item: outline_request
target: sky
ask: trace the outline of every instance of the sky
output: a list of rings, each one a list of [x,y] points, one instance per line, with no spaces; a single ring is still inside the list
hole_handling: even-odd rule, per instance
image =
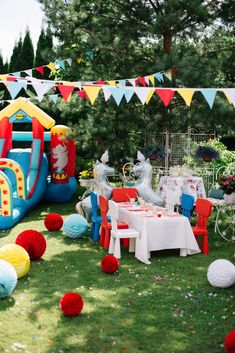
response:
[[[36,50],[36,46],[40,33],[42,27],[43,13],[41,9],[41,5],[35,0],[0,0],[0,12],[1,16],[0,25],[0,50],[3,57],[4,62],[10,59],[15,42],[19,40],[20,34],[24,37],[27,26],[29,27],[31,38],[33,42],[34,50]]]

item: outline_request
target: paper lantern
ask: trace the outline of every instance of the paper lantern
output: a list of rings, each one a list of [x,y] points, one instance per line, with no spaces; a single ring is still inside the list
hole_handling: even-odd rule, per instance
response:
[[[47,215],[44,220],[44,224],[48,231],[58,231],[62,228],[63,224],[63,220],[62,216],[56,213],[51,213]]]
[[[28,253],[31,260],[36,260],[40,259],[43,255],[46,249],[46,241],[43,235],[40,233],[34,230],[26,230],[22,232],[17,236],[15,243],[23,247]]]
[[[30,261],[29,256],[26,250],[22,247],[16,244],[7,244],[9,245],[5,245],[0,248],[0,259],[4,260],[8,262],[15,268],[17,275],[18,279],[24,276],[28,273],[30,266]]]
[[[79,238],[81,237],[87,232],[88,226],[87,220],[81,215],[77,214],[73,214],[65,218],[63,230],[64,229],[66,235],[70,238]]]
[[[0,260],[0,298],[3,298],[11,295],[14,290],[17,283],[17,274],[14,267],[8,262],[4,260]]]
[[[224,343],[224,347],[227,353],[235,353],[235,330],[231,331],[225,338]]]
[[[64,294],[60,301],[60,307],[64,314],[64,315],[69,316],[76,316],[80,314],[83,308],[84,302],[83,304],[83,300],[80,294],[74,292],[70,292],[65,294]]]
[[[114,273],[119,267],[119,262],[117,258],[115,256],[111,255],[107,255],[102,259],[101,264],[101,266],[102,270],[106,273]]]
[[[220,288],[227,288],[231,286],[235,283],[235,266],[229,261],[225,259],[218,259],[211,263],[208,269],[207,276],[209,282],[212,286]]]

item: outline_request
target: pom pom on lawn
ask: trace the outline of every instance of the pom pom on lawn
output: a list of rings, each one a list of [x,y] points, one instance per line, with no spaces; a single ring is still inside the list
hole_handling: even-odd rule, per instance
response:
[[[227,353],[235,353],[235,330],[231,331],[225,338],[224,343],[224,347]]]
[[[235,283],[235,266],[229,261],[225,259],[218,259],[211,263],[208,269],[207,276],[209,282],[212,286],[220,288],[227,288],[231,286]]]
[[[107,255],[102,259],[101,263],[101,266],[102,270],[106,273],[112,273],[116,272],[119,267],[119,262],[117,258],[115,256],[111,255]]]
[[[80,314],[83,308],[84,302],[83,304],[83,300],[80,294],[74,292],[70,292],[65,294],[64,294],[60,301],[60,308],[66,316],[76,316]]]
[[[4,298],[11,295],[14,290],[17,283],[17,274],[14,267],[8,262],[4,260],[0,260],[0,298]]]
[[[51,213],[47,215],[44,220],[44,224],[47,230],[50,231],[58,231],[62,228],[63,224],[63,220],[62,216],[56,213]]]
[[[30,261],[29,256],[26,250],[22,247],[16,244],[7,244],[9,245],[5,245],[0,248],[0,259],[4,260],[10,263],[15,269],[18,278],[25,276],[28,272],[30,267]]]
[[[65,218],[63,230],[64,229],[66,235],[70,238],[79,238],[81,237],[87,232],[88,226],[87,220],[81,215],[77,214],[73,214]]]
[[[28,253],[31,260],[36,260],[40,259],[43,255],[46,249],[46,241],[43,235],[40,233],[34,230],[26,230],[22,232],[17,236],[15,243],[23,247]]]

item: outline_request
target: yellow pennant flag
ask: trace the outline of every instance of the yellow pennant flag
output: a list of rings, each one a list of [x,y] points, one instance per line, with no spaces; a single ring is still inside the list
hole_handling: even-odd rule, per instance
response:
[[[79,65],[83,59],[82,54],[81,54],[76,60]]]
[[[116,86],[116,81],[114,80],[109,80],[111,81],[107,81],[110,86]]]
[[[154,75],[150,75],[149,78],[149,79],[153,86],[154,86],[155,82],[155,80]]]
[[[6,81],[6,75],[0,75],[0,80],[5,81]]]
[[[47,65],[46,66],[51,70],[52,74],[56,73],[56,71],[55,64],[51,62]]]
[[[150,89],[145,103],[148,104],[153,95],[155,91],[155,89]]]
[[[87,95],[90,100],[91,104],[93,105],[98,95],[101,88],[102,87],[92,86],[83,86],[83,88],[85,91]]]
[[[181,96],[184,100],[187,106],[190,106],[191,104],[192,98],[195,91],[191,89],[177,89],[177,91]]]

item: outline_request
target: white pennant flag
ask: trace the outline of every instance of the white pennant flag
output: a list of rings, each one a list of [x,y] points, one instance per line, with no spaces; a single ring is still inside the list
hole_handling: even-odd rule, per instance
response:
[[[149,85],[149,76],[145,76],[144,78],[147,85]]]
[[[136,86],[136,79],[128,79],[128,80],[131,84],[132,86]]]
[[[110,98],[111,94],[112,94],[109,86],[102,86],[103,91],[105,100],[106,101]]]
[[[38,100],[41,102],[44,96],[54,85],[53,83],[33,83],[32,85],[37,95]]]
[[[66,59],[66,60],[69,65],[70,67],[72,63],[72,60],[73,59],[70,58]]]
[[[27,69],[29,70],[24,70],[24,71],[28,76],[32,76],[32,69]]]
[[[136,87],[135,86],[134,91],[140,100],[143,105],[145,104],[150,90],[151,88],[140,87]]]

